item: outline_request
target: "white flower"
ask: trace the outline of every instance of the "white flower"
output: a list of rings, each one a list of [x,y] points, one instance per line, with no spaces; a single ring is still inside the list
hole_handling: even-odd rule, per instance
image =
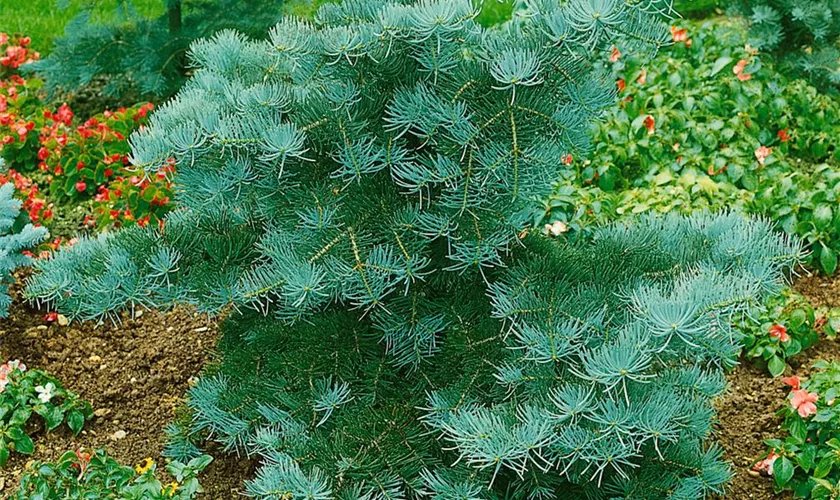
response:
[[[19,361],[21,360],[12,360],[8,362],[8,366],[10,371],[19,370],[24,373],[27,369],[26,365],[21,362]]]
[[[555,237],[557,237],[564,233],[568,231],[567,225],[561,221],[556,221],[552,224],[546,224],[545,229],[548,233]]]
[[[44,386],[38,386],[34,389],[38,394],[38,398],[42,403],[46,403],[50,401],[54,395],[53,392],[56,388],[53,383],[49,382]]]

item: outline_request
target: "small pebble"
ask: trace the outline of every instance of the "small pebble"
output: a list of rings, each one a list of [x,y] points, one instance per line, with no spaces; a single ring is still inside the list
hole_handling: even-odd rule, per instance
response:
[[[127,434],[126,432],[122,430],[118,430],[110,436],[110,439],[115,440],[113,441],[121,440],[125,438]]]

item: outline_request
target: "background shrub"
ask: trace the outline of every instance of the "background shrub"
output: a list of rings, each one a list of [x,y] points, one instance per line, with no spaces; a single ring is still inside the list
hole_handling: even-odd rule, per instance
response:
[[[137,100],[140,96],[168,97],[177,90],[189,74],[186,55],[192,41],[224,29],[233,28],[249,34],[262,34],[282,17],[283,0],[161,0],[163,14],[149,19],[134,10],[131,2],[120,2],[112,15],[98,22],[93,19],[90,11],[83,11],[67,25],[64,36],[57,38],[49,55],[35,67],[43,75],[48,89],[53,94],[75,94],[93,85],[101,88],[102,93],[113,98],[116,103],[125,104],[126,98]]]
[[[732,5],[750,19],[750,34],[749,43],[763,51],[773,52],[780,57],[784,64],[811,78],[814,83],[823,88],[835,90],[840,83],[840,69],[837,64],[840,53],[837,46],[838,36],[840,32],[840,5],[836,2],[828,0],[811,0],[806,2],[795,0],[740,0]]]

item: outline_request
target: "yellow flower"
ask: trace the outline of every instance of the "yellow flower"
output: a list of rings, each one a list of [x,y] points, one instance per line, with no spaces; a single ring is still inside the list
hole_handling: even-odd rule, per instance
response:
[[[136,466],[135,470],[137,474],[142,475],[149,471],[153,467],[155,463],[151,458],[147,457],[144,461]]]
[[[177,482],[173,482],[163,488],[162,491],[166,493],[168,489],[168,494],[170,497],[174,496],[179,487],[179,485]]]

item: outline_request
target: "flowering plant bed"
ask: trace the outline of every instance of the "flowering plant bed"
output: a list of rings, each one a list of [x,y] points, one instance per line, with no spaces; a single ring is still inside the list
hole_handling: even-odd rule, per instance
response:
[[[789,404],[784,406],[778,413],[783,417],[782,429],[787,436],[783,439],[770,439],[766,441],[771,450],[764,459],[756,463],[754,469],[774,477],[777,489],[793,490],[797,498],[835,498],[840,492],[838,485],[840,478],[840,405],[834,405],[840,391],[840,362],[819,361],[814,366],[815,370],[809,379],[801,379],[797,376],[788,377],[783,381],[791,388],[788,397]]]
[[[28,466],[17,491],[11,498],[18,500],[77,500],[99,498],[119,498],[123,500],[190,500],[203,491],[197,477],[212,461],[212,457],[205,455],[195,458],[188,463],[172,462],[166,465],[166,470],[175,480],[164,485],[157,476],[157,464],[149,458],[135,468],[122,465],[103,450],[90,451],[82,448],[65,453],[54,463],[38,461]]]
[[[0,366],[0,468],[7,463],[11,451],[30,455],[34,450],[34,444],[27,432],[27,425],[33,415],[39,415],[47,431],[55,430],[65,422],[75,435],[80,432],[86,420],[94,416],[90,405],[71,392],[67,391],[59,381],[40,370],[27,370],[26,365],[14,359]]]
[[[4,73],[0,73],[0,157],[4,158],[11,169],[34,180],[33,189],[37,191],[37,185],[43,186],[50,202],[35,201],[29,215],[48,221],[53,212],[49,204],[72,204],[92,200],[92,208],[83,225],[105,227],[112,226],[157,224],[169,208],[172,190],[169,176],[164,172],[159,176],[145,177],[134,170],[130,165],[128,135],[146,125],[154,104],[146,103],[104,111],[83,121],[79,121],[68,104],[52,105],[43,100],[42,80],[19,73],[21,66],[37,58],[37,54],[22,45],[25,38],[11,38],[0,33],[0,41],[6,40],[6,52],[17,54],[14,65],[10,64]],[[46,207],[48,213],[42,219],[38,212]]]

